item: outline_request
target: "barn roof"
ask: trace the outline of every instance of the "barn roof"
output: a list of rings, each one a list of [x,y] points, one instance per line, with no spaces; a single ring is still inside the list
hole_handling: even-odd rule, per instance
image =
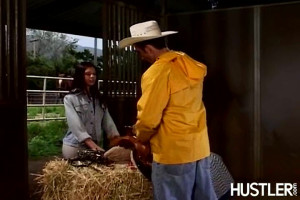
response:
[[[102,28],[103,26],[102,22],[105,20],[103,16],[103,7],[105,0],[27,0],[27,27],[37,29],[66,33],[69,33],[93,37],[101,37],[103,32]],[[122,3],[132,5],[144,10],[146,12],[151,12],[155,15],[160,15],[162,14],[171,15],[184,12],[191,12],[215,9],[229,8],[249,6],[268,4],[290,2],[294,0],[141,0],[123,0]]]

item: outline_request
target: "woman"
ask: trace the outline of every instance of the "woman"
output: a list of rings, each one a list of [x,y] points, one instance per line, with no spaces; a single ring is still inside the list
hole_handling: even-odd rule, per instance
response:
[[[96,68],[91,62],[83,62],[76,66],[72,88],[69,94],[64,97],[64,102],[65,110],[68,126],[68,130],[63,140],[63,144],[62,151],[63,157],[67,159],[76,157],[79,149],[88,149],[104,151],[99,145],[103,132],[105,132],[109,140],[120,135],[109,113],[108,109],[101,100],[97,85],[98,80],[97,77]]]

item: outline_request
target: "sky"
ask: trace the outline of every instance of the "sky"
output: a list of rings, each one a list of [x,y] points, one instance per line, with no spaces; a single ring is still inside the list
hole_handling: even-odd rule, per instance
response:
[[[84,47],[92,47],[93,49],[94,45],[94,39],[93,37],[89,37],[77,35],[67,34],[70,37],[75,39],[79,39],[78,40],[77,44]],[[102,49],[102,39],[99,39],[98,37],[97,41],[97,45],[98,49]]]

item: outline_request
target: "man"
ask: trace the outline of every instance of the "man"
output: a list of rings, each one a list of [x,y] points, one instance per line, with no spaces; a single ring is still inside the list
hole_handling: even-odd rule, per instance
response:
[[[208,158],[210,154],[209,140],[208,138],[206,120],[206,113],[202,98],[203,81],[206,74],[206,66],[203,64],[194,60],[184,53],[169,50],[165,43],[165,36],[178,33],[174,31],[161,32],[159,27],[156,21],[149,21],[136,24],[130,27],[131,37],[120,40],[120,49],[130,45],[134,46],[141,59],[152,64],[148,70],[143,74],[141,83],[142,91],[142,95],[138,102],[137,108],[138,110],[137,120],[135,127],[137,138],[144,143],[150,142],[151,150],[153,154],[152,173],[152,180],[154,192],[154,199],[161,200],[213,200],[217,199],[212,184],[210,172],[210,162]]]

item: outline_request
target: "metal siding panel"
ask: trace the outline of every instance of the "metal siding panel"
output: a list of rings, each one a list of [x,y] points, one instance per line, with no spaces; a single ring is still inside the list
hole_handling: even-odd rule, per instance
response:
[[[203,62],[207,65],[208,73],[204,83],[204,100],[207,110],[207,121],[211,146],[211,150],[221,155],[236,181],[245,181],[254,179],[254,157],[253,150],[255,141],[253,135],[254,111],[254,73],[253,68],[254,64],[253,29],[253,9],[237,9],[235,10],[229,10],[205,12],[183,15],[173,15],[168,17],[168,24],[169,30],[178,30],[179,34],[169,37],[170,48],[184,51],[197,60]]]
[[[299,76],[300,28],[300,4],[295,2],[290,4],[263,6],[256,7],[192,13],[177,15],[170,15],[168,19],[169,30],[179,30],[179,34],[169,39],[176,49],[182,49],[198,60],[203,61],[208,67],[208,73],[204,84],[204,99],[207,110],[207,119],[212,150],[223,156],[225,162],[233,174],[234,178],[238,181],[291,182],[299,182],[300,172],[300,149],[299,143],[300,99],[298,89],[300,82]]]
[[[300,81],[300,58],[299,54],[300,50],[300,3],[296,4],[277,6],[267,6],[262,8],[261,27],[261,115],[263,147],[263,178],[268,181],[287,182],[300,182],[300,147],[299,143],[300,139],[300,95],[299,91]]]

